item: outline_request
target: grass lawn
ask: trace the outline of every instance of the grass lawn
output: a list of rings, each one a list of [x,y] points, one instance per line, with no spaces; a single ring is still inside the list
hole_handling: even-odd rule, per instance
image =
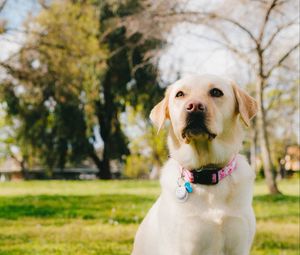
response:
[[[160,190],[158,182],[148,181],[31,181],[25,182],[0,183],[0,254],[26,255],[31,254],[51,255],[55,254],[72,255],[98,254],[103,255],[121,255],[130,254],[134,235],[138,225],[159,194]],[[264,183],[258,182],[255,188],[254,206],[257,219],[257,233],[251,255],[299,255],[299,182],[297,178],[289,181],[282,181],[279,186],[285,195],[272,197],[268,195]]]

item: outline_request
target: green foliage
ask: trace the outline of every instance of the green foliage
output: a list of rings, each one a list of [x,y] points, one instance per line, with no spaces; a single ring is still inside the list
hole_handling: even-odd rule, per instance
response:
[[[111,92],[114,96],[114,104],[123,111],[128,104],[139,110],[139,111],[148,115],[153,104],[162,94],[163,90],[158,86],[157,79],[158,72],[157,67],[148,56],[150,52],[154,52],[162,47],[163,41],[158,40],[148,35],[145,35],[137,31],[130,33],[128,27],[130,24],[121,21],[129,17],[136,18],[133,16],[142,11],[142,1],[136,0],[125,0],[121,1],[109,0],[107,1],[99,1],[100,9],[100,21],[104,24],[100,29],[103,34],[108,28],[112,30],[104,39],[110,53],[108,61],[109,69],[104,79],[104,88],[106,81],[110,86]]]
[[[86,254],[122,255],[130,254],[135,233],[139,224],[160,193],[159,183],[151,181],[29,181],[14,183],[0,183],[0,222],[2,230],[0,236],[0,253],[13,255],[49,254]],[[254,208],[257,219],[257,231],[251,255],[278,255],[282,254],[291,255],[299,254],[298,242],[299,238],[299,208],[298,204],[299,198],[299,184],[298,179],[279,182],[281,190],[287,195],[273,196],[267,195],[267,190],[263,182],[257,183],[255,187]]]
[[[148,177],[151,167],[150,160],[144,156],[139,154],[135,154],[133,153],[126,157],[126,159],[124,173],[125,176],[131,178],[143,178]]]
[[[130,150],[130,155],[126,157],[125,176],[132,178],[139,178],[148,176],[150,172],[153,167],[161,168],[163,164],[167,159],[168,155],[168,150],[166,145],[167,139],[167,129],[165,128],[160,130],[158,134],[157,128],[152,125],[149,121],[144,119],[144,117],[141,113],[140,107],[138,105],[137,110],[135,110],[129,107],[127,109],[127,118],[124,124],[128,130],[128,135],[130,138],[130,142],[129,146]]]
[[[100,170],[100,178],[110,178],[109,163],[111,159],[123,160],[125,155],[129,155],[128,140],[122,129],[120,122],[120,117],[129,103],[133,107],[141,106],[140,111],[146,115],[161,91],[156,81],[157,68],[146,56],[149,51],[154,51],[157,47],[161,46],[161,42],[155,39],[145,38],[139,31],[129,34],[127,30],[127,23],[120,20],[141,11],[140,1],[133,0],[127,1],[66,1],[54,1],[35,18],[28,21],[26,25],[30,34],[27,41],[20,51],[17,57],[10,63],[4,65],[11,76],[4,84],[2,88],[2,100],[6,102],[8,115],[12,119],[17,119],[20,123],[17,131],[19,144],[24,155],[28,160],[28,167],[39,165],[46,165],[50,170],[55,167],[63,168],[68,163],[76,164],[90,156]],[[100,135],[104,144],[102,160],[98,157],[93,146],[95,141],[94,128],[100,126]]]
[[[57,167],[63,168],[67,162],[79,162],[85,158],[92,146],[88,141],[93,138],[92,128],[95,124],[94,100],[99,97],[99,79],[105,70],[105,59],[107,54],[104,46],[100,47],[98,42],[99,24],[96,11],[91,4],[75,4],[69,1],[55,2],[48,9],[44,10],[33,20],[28,21],[27,27],[31,29],[31,35],[21,50],[17,60],[18,66],[8,65],[7,69],[10,75],[19,81],[7,80],[3,87],[3,99],[8,106],[8,113],[10,118],[16,118],[21,122],[17,131],[22,152],[26,156],[36,160],[28,161],[28,168],[38,164],[46,165],[50,168]],[[31,149],[27,150],[29,145]]]
[[[167,134],[168,132],[166,128],[161,129],[158,133],[158,129],[152,125],[154,124],[151,124],[151,125],[146,132],[145,137],[145,138],[148,142],[151,149],[151,155],[153,164],[161,167],[166,160],[167,160],[168,155],[168,151],[166,143],[167,143]]]
[[[20,165],[22,168],[22,163],[23,159],[16,149],[16,145],[17,141],[16,133],[14,131],[14,123],[8,120],[4,105],[0,105],[0,164],[1,164],[7,160],[8,158],[12,158],[17,161]]]

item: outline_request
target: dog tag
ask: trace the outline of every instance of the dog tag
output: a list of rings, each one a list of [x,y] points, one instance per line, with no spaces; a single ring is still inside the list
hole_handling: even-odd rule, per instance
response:
[[[186,201],[188,197],[188,193],[185,186],[180,186],[176,188],[176,196],[179,201],[182,202]]]
[[[190,182],[185,182],[185,184],[184,185],[188,193],[190,193],[194,190],[193,189]]]

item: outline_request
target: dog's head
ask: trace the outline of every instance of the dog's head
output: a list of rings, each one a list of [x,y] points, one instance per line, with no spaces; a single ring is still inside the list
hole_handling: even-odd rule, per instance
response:
[[[150,114],[150,118],[155,125],[160,129],[163,125],[165,120],[169,119],[171,123],[171,130],[179,143],[189,144],[193,141],[202,142],[212,142],[216,140],[226,138],[234,129],[236,125],[240,125],[240,118],[248,127],[252,117],[256,114],[257,106],[254,99],[232,82],[213,75],[202,75],[200,76],[191,76],[180,80],[168,87],[164,99],[154,107]]]

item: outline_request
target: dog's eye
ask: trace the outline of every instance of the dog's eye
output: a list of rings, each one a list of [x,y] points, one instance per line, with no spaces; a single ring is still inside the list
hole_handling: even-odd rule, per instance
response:
[[[183,97],[184,95],[185,94],[181,91],[177,92],[177,93],[175,97]]]
[[[213,97],[220,97],[224,95],[224,94],[220,89],[214,88],[210,90],[210,95]]]

